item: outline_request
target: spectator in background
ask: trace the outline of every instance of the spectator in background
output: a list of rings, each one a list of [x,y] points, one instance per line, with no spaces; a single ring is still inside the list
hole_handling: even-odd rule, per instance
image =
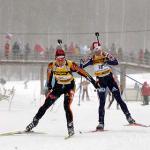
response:
[[[51,55],[54,55],[55,51],[54,47],[51,45],[49,49]]]
[[[146,81],[145,81],[143,85],[141,90],[143,98],[143,105],[149,105],[149,101],[150,91],[150,87]]]
[[[43,46],[37,43],[36,45],[35,43],[34,50],[35,57],[36,59],[42,57],[40,56],[44,53],[44,49],[45,50]]]
[[[7,60],[9,58],[10,52],[10,45],[8,41],[5,43],[4,50],[4,54]]]
[[[139,86],[137,82],[135,82],[134,87],[135,90],[138,90],[139,88]]]
[[[144,56],[144,61],[147,66],[149,63],[150,55],[150,51],[149,53],[148,49],[145,49]]]
[[[29,43],[26,43],[25,48],[25,52],[24,50],[25,55],[25,59],[28,60],[29,54],[31,53],[31,49]]]
[[[79,48],[78,44],[75,44],[74,52],[76,56],[78,55],[79,57],[80,53],[80,46]]]
[[[50,54],[50,52],[48,48],[45,48],[44,57],[44,59],[49,60]]]
[[[129,54],[129,55],[130,60],[127,61],[134,62],[135,62],[135,57],[133,52],[132,50]]]
[[[68,51],[67,44],[64,44],[64,51],[67,52]]]
[[[144,50],[142,49],[140,49],[139,53],[139,57],[138,60],[139,58],[139,63],[143,63],[144,55]]]
[[[13,59],[18,59],[19,58],[20,48],[20,47],[17,41],[15,42],[14,43],[12,47]]]
[[[90,100],[89,96],[88,87],[90,83],[89,81],[85,80],[81,82],[82,94],[82,98],[83,102],[86,94],[86,100],[89,101]]]
[[[117,54],[116,49],[115,43],[112,43],[109,53],[115,57],[118,58]]]
[[[122,48],[119,48],[118,51],[118,57],[119,61],[123,61],[123,53]]]
[[[74,43],[72,41],[68,47],[67,52],[67,54],[71,56],[74,55]]]
[[[18,40],[19,48],[20,46],[19,54],[19,58],[22,59],[23,59],[24,55],[24,52],[25,48],[23,42],[20,40]]]

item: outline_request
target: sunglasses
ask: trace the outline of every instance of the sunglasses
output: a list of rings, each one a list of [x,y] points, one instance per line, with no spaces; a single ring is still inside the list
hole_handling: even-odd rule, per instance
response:
[[[65,60],[65,56],[59,56],[55,58],[57,59],[55,60],[60,61],[64,61]]]

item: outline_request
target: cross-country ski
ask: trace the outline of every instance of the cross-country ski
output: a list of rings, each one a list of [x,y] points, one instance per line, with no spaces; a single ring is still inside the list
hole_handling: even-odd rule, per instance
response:
[[[145,128],[150,127],[150,125],[143,124],[139,123],[134,123],[132,124],[127,124],[123,126],[131,126],[135,127],[133,126],[142,127],[147,127]]]
[[[8,132],[0,133],[0,136],[9,136],[13,135],[26,134],[33,134],[35,135],[38,134],[36,135],[41,134],[47,134],[43,132],[32,131],[28,132],[25,130],[20,131],[22,130],[19,131],[12,131]]]

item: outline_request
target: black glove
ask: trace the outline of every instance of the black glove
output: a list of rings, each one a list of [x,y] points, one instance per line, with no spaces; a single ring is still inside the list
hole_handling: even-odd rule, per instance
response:
[[[82,68],[83,68],[83,64],[81,63],[79,67]]]
[[[98,82],[93,79],[92,81],[91,79],[91,82],[96,89],[99,89],[100,87],[99,82]]]
[[[95,83],[95,87],[96,89],[100,89],[100,85],[99,82],[96,81]]]
[[[50,91],[52,88],[53,87],[48,87],[48,91]]]

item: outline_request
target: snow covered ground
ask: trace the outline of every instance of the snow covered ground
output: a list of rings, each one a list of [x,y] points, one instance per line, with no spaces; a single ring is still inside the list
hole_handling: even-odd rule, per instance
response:
[[[66,150],[142,150],[148,150],[150,147],[150,128],[138,127],[134,127],[124,126],[127,122],[121,110],[116,110],[116,103],[115,101],[110,109],[106,109],[105,122],[105,129],[109,130],[109,131],[98,133],[91,133],[79,134],[79,130],[80,131],[94,130],[98,122],[98,99],[96,93],[91,85],[90,90],[90,95],[91,101],[87,101],[81,102],[81,106],[78,106],[78,91],[75,96],[72,104],[72,108],[74,115],[74,125],[76,133],[74,137],[67,140],[64,140],[65,135],[67,135],[66,121],[65,114],[63,108],[63,98],[58,99],[54,106],[48,110],[44,116],[40,121],[38,125],[34,130],[35,131],[45,133],[43,134],[31,134],[7,136],[0,136],[0,150]],[[44,96],[40,96],[40,81],[30,81],[28,84],[28,89],[24,89],[24,81],[21,82],[11,82],[6,84],[7,88],[16,87],[15,95],[12,102],[11,108],[9,111],[9,102],[5,100],[0,101],[0,133],[9,132],[7,131],[23,130],[31,121],[33,117],[37,111],[44,101]],[[143,102],[126,102],[133,117],[137,122],[149,125],[150,123],[150,106],[142,106],[141,103]],[[108,104],[106,102],[106,107]]]

